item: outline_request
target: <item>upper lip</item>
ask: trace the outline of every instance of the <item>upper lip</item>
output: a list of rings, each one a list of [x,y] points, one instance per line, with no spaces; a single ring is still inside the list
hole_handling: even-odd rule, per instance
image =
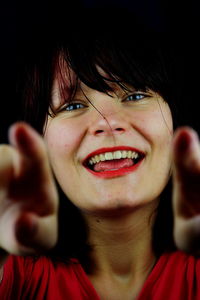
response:
[[[134,151],[138,153],[142,156],[146,155],[144,153],[144,152],[136,148],[128,146],[116,146],[114,147],[108,147],[100,148],[92,152],[86,156],[87,157],[83,159],[83,164],[86,165],[89,159],[94,156],[97,155],[102,154],[108,152],[112,152],[120,150],[127,150],[127,151],[129,150]]]

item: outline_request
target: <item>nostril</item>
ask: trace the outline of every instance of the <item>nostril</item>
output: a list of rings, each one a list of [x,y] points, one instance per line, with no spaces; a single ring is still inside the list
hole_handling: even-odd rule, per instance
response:
[[[123,128],[116,128],[114,129],[110,128],[110,131],[113,132],[121,132],[121,133],[125,131],[125,129]],[[97,129],[99,130],[95,130],[95,134],[98,135],[99,134],[106,133],[106,131],[101,129]]]
[[[119,131],[124,131],[124,129],[122,128],[117,128],[114,130]]]
[[[104,132],[103,130],[96,130],[95,133],[98,134]]]

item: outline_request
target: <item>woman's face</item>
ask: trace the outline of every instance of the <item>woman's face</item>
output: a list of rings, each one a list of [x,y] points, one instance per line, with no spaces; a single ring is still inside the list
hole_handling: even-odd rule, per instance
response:
[[[82,84],[77,91],[73,100],[70,104],[63,104],[56,81],[53,88],[53,105],[57,112],[54,117],[48,117],[47,127],[45,133],[45,137],[53,170],[61,187],[70,200],[83,211],[94,214],[107,213],[113,213],[126,210],[132,210],[141,205],[145,205],[158,199],[169,178],[171,163],[171,145],[173,125],[171,113],[169,107],[157,93],[151,91],[143,92],[133,90],[127,93],[116,87],[114,92],[110,96],[92,89]]]

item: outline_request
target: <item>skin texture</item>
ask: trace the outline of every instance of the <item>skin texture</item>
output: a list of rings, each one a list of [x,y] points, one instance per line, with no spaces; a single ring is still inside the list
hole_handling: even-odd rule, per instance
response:
[[[54,118],[49,117],[45,134],[45,138],[49,151],[49,155],[52,166],[58,180],[62,188],[72,202],[82,210],[92,214],[114,214],[119,210],[131,210],[136,207],[157,199],[166,184],[168,180],[171,168],[171,159],[172,121],[171,114],[168,106],[158,94],[150,91],[145,94],[143,93],[140,100],[130,100],[125,93],[118,89],[113,97],[107,95],[93,90],[83,85],[83,91],[78,91],[73,100],[78,103],[82,103],[83,107],[72,111],[66,111],[65,108],[58,112]],[[109,179],[105,179],[97,178],[91,174],[83,167],[82,162],[88,154],[102,147],[123,146],[121,145],[134,147],[145,153],[145,158],[138,170],[125,176],[121,176]],[[62,108],[62,99],[59,99],[59,93],[55,87],[53,103],[59,111],[59,101]],[[89,103],[85,96],[85,94],[92,103]],[[75,192],[81,189],[81,193]]]

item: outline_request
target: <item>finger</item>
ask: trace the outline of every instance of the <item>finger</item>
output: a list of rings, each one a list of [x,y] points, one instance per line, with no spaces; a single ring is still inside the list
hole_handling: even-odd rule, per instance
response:
[[[51,169],[49,164],[48,157],[45,145],[43,140],[41,136],[32,128],[27,124],[21,122],[13,125],[10,129],[9,134],[9,138],[12,145],[20,152],[21,156],[21,160],[19,169],[16,175],[16,180],[12,184],[10,190],[10,197],[19,199],[26,202],[28,195],[29,199],[32,197],[33,202],[38,204],[35,207],[35,211],[41,215],[50,214],[57,208],[57,193]],[[45,207],[45,200],[48,203]],[[31,204],[31,201],[28,202]]]
[[[0,187],[1,191],[4,191],[8,186],[15,172],[16,165],[19,160],[19,155],[15,149],[8,145],[1,145],[0,148]]]
[[[4,249],[8,253],[16,255],[25,255],[39,253],[52,248],[56,244],[58,235],[58,230],[57,219],[56,215],[54,215],[43,217],[39,217],[33,213],[25,212],[21,214],[17,208],[15,207],[3,217],[4,220],[1,220],[1,224],[0,231],[1,241],[0,248]],[[12,214],[13,218],[7,218]]]
[[[177,175],[182,177],[184,180],[185,171],[186,173],[190,172],[195,174],[200,172],[200,146],[199,139],[197,134],[192,128],[186,127],[182,127],[176,131],[174,138],[174,146],[173,144],[174,152],[174,161],[177,173]]]
[[[184,127],[177,130],[174,140],[174,151],[173,153],[174,157],[173,180],[173,193],[174,223],[174,239],[178,248],[194,255],[200,255],[200,146],[198,136],[194,130],[188,127]]]
[[[178,215],[188,217],[194,216],[200,212],[200,161],[200,146],[198,137],[195,131],[189,128],[186,127],[179,129],[176,133],[174,141],[174,164],[173,173],[174,187],[173,191],[174,205],[175,213]]]
[[[49,168],[46,150],[44,142],[42,138],[32,127],[27,124],[23,122],[18,122],[11,126],[9,130],[9,140],[11,144],[12,145],[17,148],[22,155],[28,159],[29,159],[29,164],[32,163],[31,167],[37,168],[41,169],[41,166],[45,168]]]
[[[174,237],[177,247],[183,251],[187,252],[194,255],[200,256],[200,215],[188,219],[182,218],[175,219],[174,230]]]
[[[57,217],[56,215],[52,215],[44,217],[40,217],[32,213],[24,213],[18,220],[15,227],[16,237],[19,243],[25,248],[27,254],[27,247],[31,252],[33,248],[35,252],[42,252],[53,247],[57,243],[58,232]]]

